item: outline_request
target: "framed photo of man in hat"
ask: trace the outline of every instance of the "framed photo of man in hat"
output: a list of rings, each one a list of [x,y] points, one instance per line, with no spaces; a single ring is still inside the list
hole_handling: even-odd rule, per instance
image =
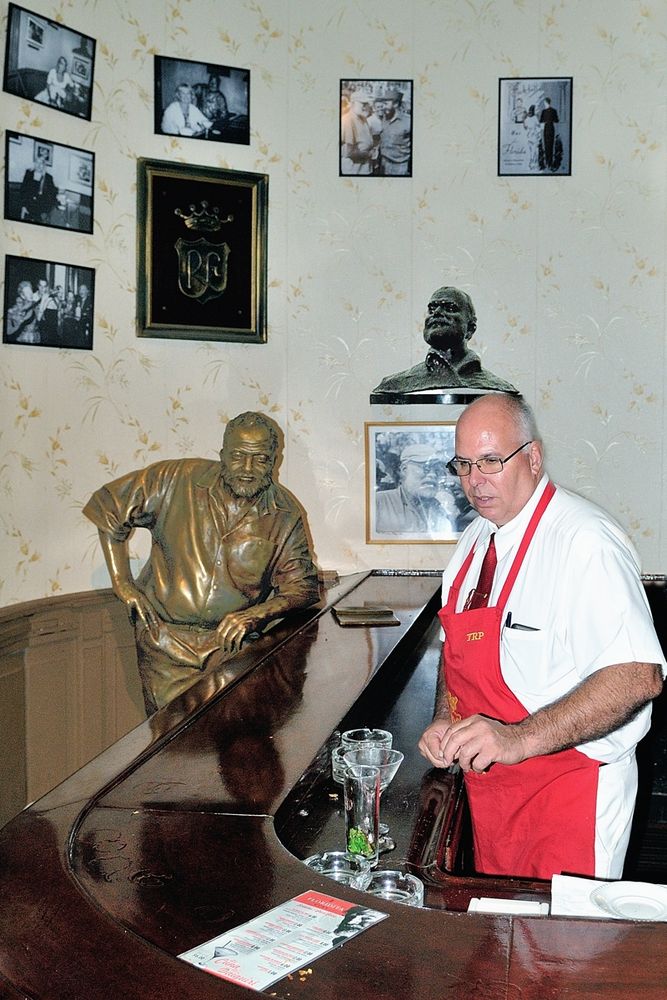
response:
[[[366,542],[379,544],[406,543],[455,543],[468,523],[477,515],[468,503],[458,478],[447,471],[447,463],[454,455],[455,422],[436,423],[365,423],[366,465]]]
[[[345,177],[412,177],[413,93],[413,81],[405,80],[348,79],[340,81],[340,120],[339,175]]]

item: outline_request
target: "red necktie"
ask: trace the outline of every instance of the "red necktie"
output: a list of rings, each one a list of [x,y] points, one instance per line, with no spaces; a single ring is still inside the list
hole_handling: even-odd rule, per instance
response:
[[[497,558],[494,539],[495,532],[490,535],[489,544],[483,560],[477,585],[471,594],[467,604],[467,609],[475,609],[487,607],[492,586],[497,562]]]

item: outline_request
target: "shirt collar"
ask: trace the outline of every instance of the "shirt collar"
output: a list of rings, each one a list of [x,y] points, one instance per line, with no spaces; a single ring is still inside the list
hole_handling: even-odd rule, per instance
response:
[[[479,535],[485,538],[495,531],[495,544],[499,559],[518,544],[522,539],[529,522],[549,481],[548,475],[544,473],[531,496],[524,506],[515,517],[499,528],[491,520],[485,519],[485,531]]]

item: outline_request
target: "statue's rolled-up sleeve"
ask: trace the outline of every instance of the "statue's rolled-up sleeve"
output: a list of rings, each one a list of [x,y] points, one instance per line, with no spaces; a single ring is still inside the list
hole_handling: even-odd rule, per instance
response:
[[[278,558],[272,576],[272,582],[275,592],[284,597],[293,597],[296,606],[307,606],[320,598],[317,570],[313,562],[309,545],[302,519],[299,517],[295,522],[285,541]]]
[[[101,487],[91,497],[82,512],[95,524],[98,529],[108,535],[115,541],[121,542],[127,540],[136,527],[151,528],[155,520],[155,507],[159,494],[159,483],[160,477],[155,475],[156,465],[146,469],[131,473]]]

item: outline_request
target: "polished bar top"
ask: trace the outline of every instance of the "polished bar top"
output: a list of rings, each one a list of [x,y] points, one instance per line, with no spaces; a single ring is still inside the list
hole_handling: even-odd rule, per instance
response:
[[[340,997],[513,1000],[601,997],[663,999],[667,988],[667,924],[607,920],[519,917],[458,912],[457,898],[480,894],[480,882],[442,872],[442,816],[450,817],[457,792],[455,776],[430,771],[414,750],[414,736],[430,719],[437,661],[437,628],[433,624],[440,584],[436,574],[357,574],[329,592],[327,606],[277,625],[236,660],[221,667],[9,823],[0,834],[0,997],[64,1000],[132,997],[178,998],[249,997],[252,993],[179,961],[176,955],[312,887],[368,905],[370,897],[316,876],[299,861],[310,847],[333,835],[338,809],[326,772],[332,733],[357,716],[372,724],[375,709],[406,750],[406,762],[382,799],[398,846],[389,868],[404,860],[426,881],[428,909],[415,909],[372,898],[372,905],[391,917],[313,963],[310,975],[283,979],[266,992],[275,997],[309,996],[316,1000]],[[329,609],[336,603],[389,603],[401,622],[398,627],[340,628]],[[508,882],[496,895],[544,894],[545,885]]]

